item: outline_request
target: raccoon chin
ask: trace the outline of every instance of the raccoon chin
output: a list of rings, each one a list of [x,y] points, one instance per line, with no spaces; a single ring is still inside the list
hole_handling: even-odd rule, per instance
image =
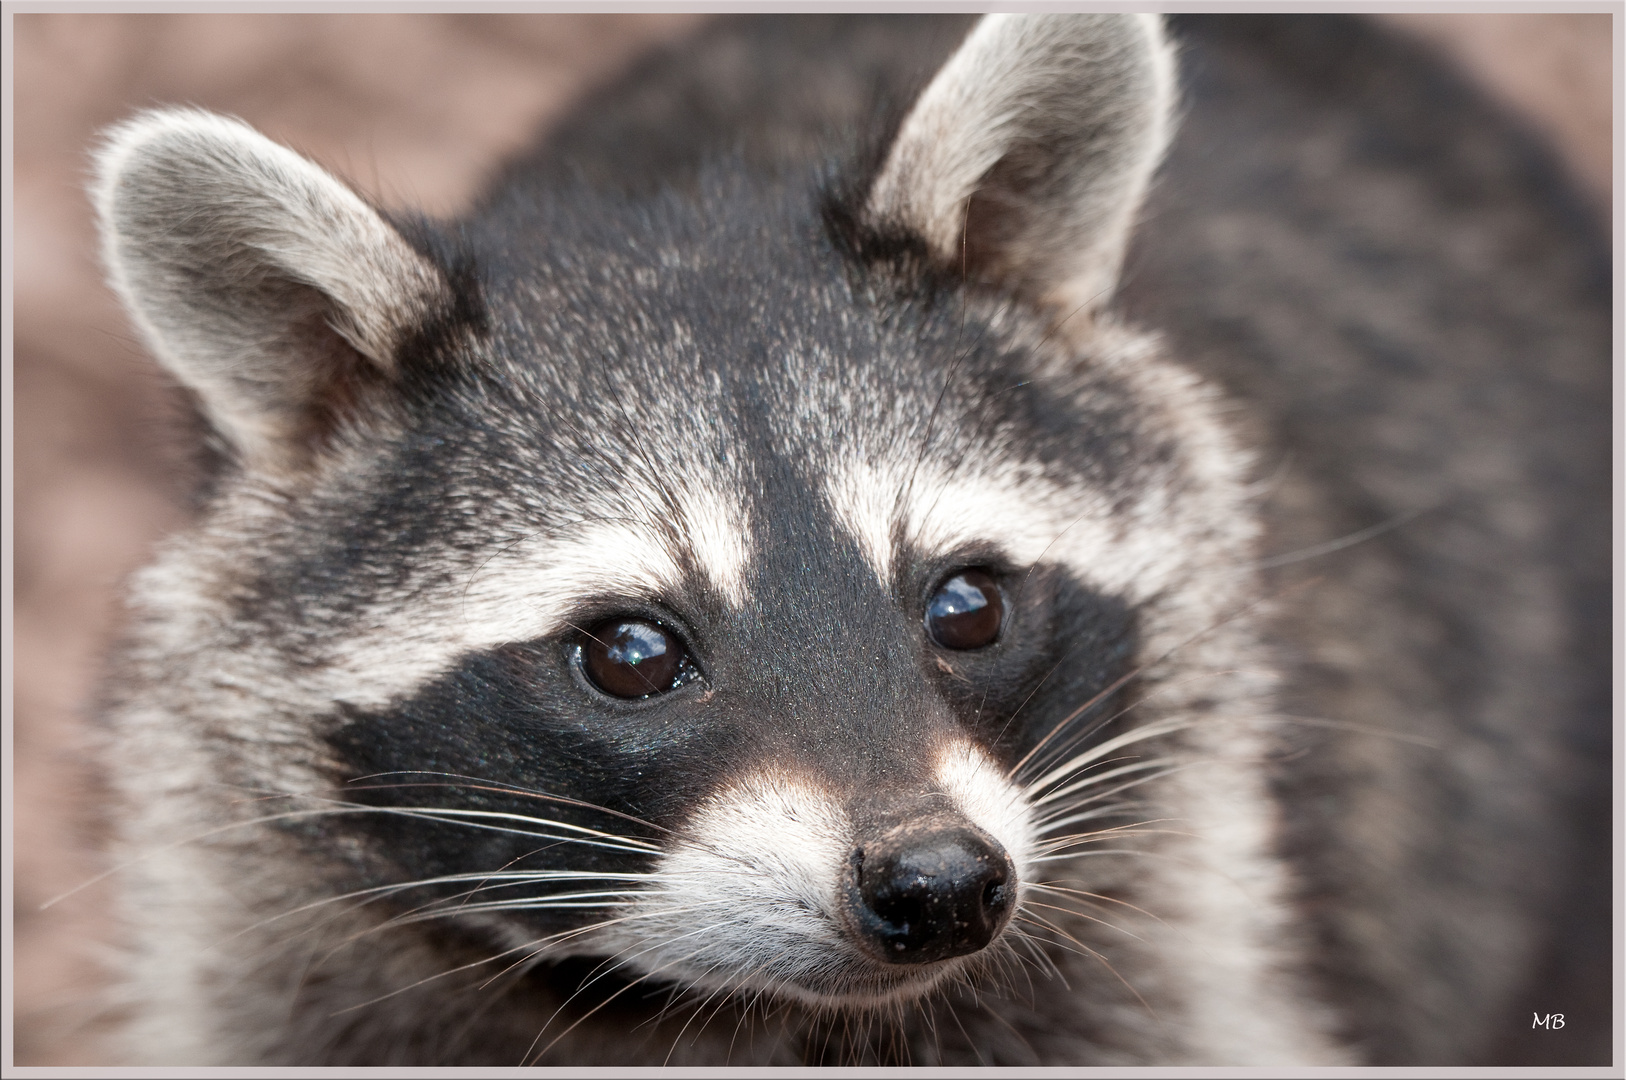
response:
[[[968,981],[983,969],[990,953],[998,950],[1003,942],[997,942],[979,954],[906,967],[879,963],[861,955],[825,956],[794,973],[779,972],[769,975],[745,965],[733,972],[698,966],[692,971],[679,969],[649,976],[704,996],[730,995],[741,1000],[762,999],[797,1005],[815,1014],[832,1015],[859,1013],[920,1001],[950,983]]]
[[[964,959],[938,962],[932,971],[914,971],[904,974],[881,971],[854,972],[849,978],[834,977],[821,980],[819,985],[804,985],[791,982],[764,988],[778,999],[795,1003],[819,1014],[860,1013],[901,1004],[909,1004],[928,997],[948,983],[969,977],[972,964]]]

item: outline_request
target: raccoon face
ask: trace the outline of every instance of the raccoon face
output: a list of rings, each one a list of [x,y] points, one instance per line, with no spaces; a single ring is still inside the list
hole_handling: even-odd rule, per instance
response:
[[[1059,17],[986,20],[915,104],[880,167],[840,192],[719,170],[699,196],[630,204],[590,191],[503,191],[456,229],[386,219],[316,167],[229,120],[189,111],[146,114],[112,132],[97,191],[112,278],[154,350],[199,399],[229,459],[203,522],[137,584],[144,625],[130,716],[159,718],[218,779],[290,800],[271,825],[312,909],[339,899],[378,913],[368,933],[411,934],[494,969],[545,972],[566,957],[708,994],[783,997],[827,1009],[914,999],[947,981],[1015,967],[1070,935],[1047,914],[1048,863],[1148,817],[1114,796],[1158,776],[1168,758],[1146,753],[1211,709],[1217,679],[1198,649],[1171,651],[1232,615],[1251,529],[1240,510],[1239,459],[1212,420],[1203,392],[1097,309],[1115,277],[1131,217],[1165,139],[1170,60],[1151,18]]]
[[[485,365],[458,392],[435,399],[373,466],[347,469],[340,489],[304,496],[314,522],[299,534],[335,537],[319,554],[290,543],[265,601],[302,605],[286,624],[307,627],[328,596],[336,551],[357,552],[409,579],[377,593],[352,580],[341,594],[365,602],[340,632],[327,614],[322,659],[347,668],[349,707],[319,728],[346,799],[390,812],[322,823],[315,848],[343,831],[383,866],[363,870],[353,888],[417,881],[414,902],[502,913],[483,946],[529,957],[604,956],[640,975],[709,992],[769,993],[827,1007],[868,1005],[919,994],[966,968],[1010,963],[1019,906],[1048,849],[1018,766],[1050,760],[1045,735],[1085,702],[1107,717],[1136,648],[1122,543],[1105,540],[1114,502],[1157,487],[1156,467],[1074,460],[1074,422],[1127,455],[1146,441],[1126,390],[1105,372],[1082,378],[1089,391],[1045,376],[1009,338],[1042,335],[1005,309],[855,291],[834,244],[814,250],[770,244],[730,282],[705,258],[672,267],[659,282],[616,281],[623,309],[669,329],[663,356],[598,374],[573,357],[645,357],[653,350],[643,331],[558,324],[570,279],[548,261],[529,263],[485,293],[499,326],[552,325],[547,335],[486,338]],[[424,640],[426,676],[408,694],[378,658],[451,628],[456,641]],[[819,227],[806,199],[769,197],[752,209],[794,238]],[[1068,566],[1069,530],[1096,540],[1087,574]],[[747,363],[721,362],[703,346],[721,331]],[[784,341],[763,310],[805,330],[814,344]],[[960,372],[948,382],[938,364],[962,334]],[[501,826],[475,842],[465,812],[477,811]],[[563,225],[545,231],[578,262],[579,242]],[[660,250],[696,252],[682,237],[655,236]],[[920,461],[923,440],[931,436],[944,460]],[[575,434],[553,428],[556,415],[572,416]],[[408,522],[415,538],[389,553]],[[408,490],[380,482],[412,475]]]

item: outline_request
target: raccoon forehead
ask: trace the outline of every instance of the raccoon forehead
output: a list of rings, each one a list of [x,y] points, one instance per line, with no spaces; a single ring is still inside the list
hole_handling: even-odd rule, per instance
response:
[[[1105,324],[1071,347],[1037,351],[1030,368],[1005,372],[1023,382],[968,394],[950,383],[937,395],[925,394],[930,412],[907,412],[856,427],[864,436],[821,456],[821,487],[832,516],[854,540],[878,578],[888,584],[910,559],[947,557],[967,548],[994,548],[1018,565],[1057,561],[1092,586],[1134,602],[1160,594],[1187,572],[1198,554],[1213,568],[1237,565],[1253,540],[1252,516],[1242,509],[1250,457],[1217,422],[1211,389],[1164,359],[1156,339]],[[799,430],[793,437],[818,447],[818,434]]]

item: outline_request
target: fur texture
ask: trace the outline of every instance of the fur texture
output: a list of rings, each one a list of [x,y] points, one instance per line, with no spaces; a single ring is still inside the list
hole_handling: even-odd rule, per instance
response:
[[[1465,933],[1499,936],[1467,991],[1433,1013],[1467,1034],[1411,1044],[1318,968],[1328,930],[1296,905],[1314,871],[1283,857],[1282,693],[1300,685],[1272,621],[1305,596],[1262,580],[1263,464],[1237,435],[1225,396],[1108,302],[1172,120],[1175,60],[1151,16],[991,16],[974,28],[885,18],[725,24],[604,93],[455,224],[386,219],[340,182],[236,122],[184,109],[142,114],[109,133],[95,187],[111,278],[154,352],[198,398],[225,455],[202,517],[131,584],[132,626],[108,693],[130,937],[131,1059],[164,1064],[836,1063],[1327,1064],[1354,1061],[1371,1032],[1427,1061],[1470,1060],[1540,942],[1540,903],[1505,893],[1481,900]],[[592,659],[628,623],[658,635],[682,661],[671,681],[631,698],[607,690]],[[1409,1002],[1458,991],[1454,973],[1375,939],[1357,969]],[[964,649],[933,629],[946,589],[974,572],[1000,604],[996,635]],[[1359,860],[1416,836],[1416,826],[1374,812],[1343,823],[1334,849]],[[1384,886],[1444,921],[1466,885],[1388,869]],[[734,104],[708,74],[737,52],[774,77]],[[1336,918],[1396,918],[1393,892]],[[1517,612],[1537,630],[1563,620],[1535,597]],[[985,916],[992,934],[962,946],[964,919]],[[775,53],[823,72],[792,84]],[[876,97],[872,138],[845,135]],[[1395,717],[1430,696],[1395,687]],[[1506,766],[1545,753],[1536,736]]]

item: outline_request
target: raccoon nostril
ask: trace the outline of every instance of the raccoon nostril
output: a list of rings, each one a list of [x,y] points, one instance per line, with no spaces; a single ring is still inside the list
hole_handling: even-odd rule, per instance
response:
[[[906,830],[882,840],[854,861],[856,894],[851,901],[854,919],[860,937],[878,957],[890,963],[920,964],[973,953],[989,945],[1002,927],[1012,907],[1014,870],[1008,855],[992,838],[973,826]]]
[[[909,951],[911,938],[920,936],[924,932],[925,904],[922,897],[903,895],[885,899],[879,902],[871,901],[872,908],[891,927],[896,928],[897,932],[884,943],[892,952],[901,953]]]

